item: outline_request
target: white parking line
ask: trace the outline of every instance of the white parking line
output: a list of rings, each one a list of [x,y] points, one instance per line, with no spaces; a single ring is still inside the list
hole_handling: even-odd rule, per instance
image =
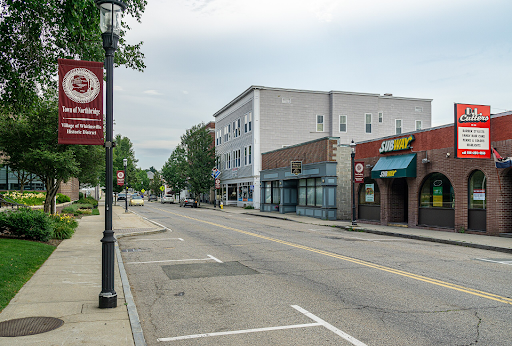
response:
[[[199,334],[180,336],[176,337],[158,338],[157,342],[164,342],[181,340],[219,336],[232,335],[259,332],[281,330],[303,328],[322,326],[328,329],[346,340],[356,346],[367,346],[367,345],[358,340],[335,327],[323,320],[297,305],[292,305],[293,308],[317,322],[314,323],[272,327],[261,328],[241,330]]]
[[[128,262],[125,264],[147,264],[158,263],[177,262],[197,261],[202,261],[213,260],[219,263],[224,263],[211,255],[206,255],[208,256],[207,258],[197,259],[188,259],[174,260],[170,260],[150,261],[132,262]]]
[[[496,260],[480,258],[476,258],[476,260],[484,261],[488,262],[497,263],[501,264],[512,265],[512,260]]]
[[[135,239],[138,241],[153,241],[170,240],[175,240],[184,241],[184,239],[180,238],[156,238],[154,239]]]
[[[367,345],[358,340],[346,333],[342,331],[323,320],[297,305],[292,305],[293,308],[322,325],[323,326],[341,337],[354,345],[359,346],[367,346]]]

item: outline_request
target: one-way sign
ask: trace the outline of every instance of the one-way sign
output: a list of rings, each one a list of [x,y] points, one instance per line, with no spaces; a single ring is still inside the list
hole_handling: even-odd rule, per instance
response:
[[[221,172],[215,167],[212,169],[212,173],[211,174],[214,179],[216,179],[220,176]]]

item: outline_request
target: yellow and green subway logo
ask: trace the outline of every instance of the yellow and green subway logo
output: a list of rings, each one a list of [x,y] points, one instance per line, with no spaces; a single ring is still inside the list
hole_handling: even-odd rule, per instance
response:
[[[383,153],[409,149],[410,147],[411,142],[415,140],[415,137],[412,135],[408,136],[410,137],[406,137],[383,141],[379,150],[380,153]]]

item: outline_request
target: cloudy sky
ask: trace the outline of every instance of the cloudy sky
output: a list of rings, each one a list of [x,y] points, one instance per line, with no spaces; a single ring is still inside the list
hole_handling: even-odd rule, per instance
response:
[[[144,40],[143,50],[147,67],[144,73],[122,68],[116,69],[114,99],[115,133],[131,138],[141,168],[161,168],[187,129],[198,123],[213,121],[213,114],[251,85],[310,90],[364,92],[433,99],[433,127],[453,122],[453,102],[491,105],[493,114],[512,109],[511,23],[512,0],[256,0],[149,0],[141,24],[127,18],[132,28],[126,39],[132,44]]]

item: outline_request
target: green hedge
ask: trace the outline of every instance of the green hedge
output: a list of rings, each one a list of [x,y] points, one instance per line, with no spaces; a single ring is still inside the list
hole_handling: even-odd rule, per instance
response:
[[[92,197],[85,197],[87,198],[82,198],[77,201],[73,202],[75,204],[89,204],[93,205],[93,208],[97,208],[98,204],[98,201]]]
[[[32,210],[27,208],[23,208],[15,211],[8,211],[0,213],[0,229],[9,231],[13,235],[19,237],[24,237],[45,242],[53,237],[54,224],[47,214],[40,210]]]

